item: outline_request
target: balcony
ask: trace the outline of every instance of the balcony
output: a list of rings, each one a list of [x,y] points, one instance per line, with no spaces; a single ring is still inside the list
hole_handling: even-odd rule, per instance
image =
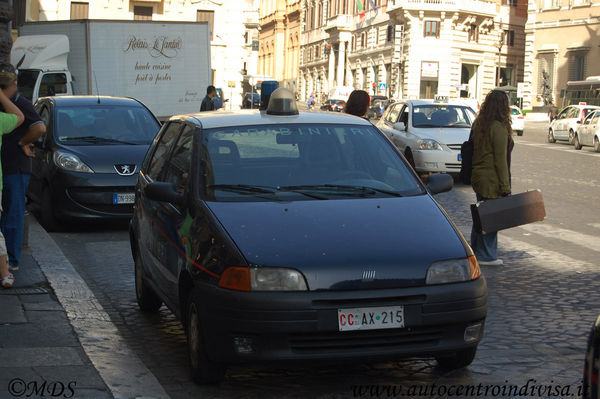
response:
[[[496,13],[496,3],[482,0],[394,0],[387,5],[388,12],[399,9],[417,11],[429,11],[462,12],[493,17]]]
[[[353,15],[338,15],[328,19],[325,27],[325,31],[328,31],[336,29],[339,30],[350,30],[352,26],[353,19]]]

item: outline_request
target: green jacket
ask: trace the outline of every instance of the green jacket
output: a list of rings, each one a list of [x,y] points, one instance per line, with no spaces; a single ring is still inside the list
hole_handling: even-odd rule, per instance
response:
[[[490,127],[490,140],[484,141],[473,132],[474,147],[472,165],[472,174],[471,183],[475,192],[485,198],[498,198],[503,193],[511,193],[507,153],[510,139],[505,128],[499,121],[493,121]]]
[[[1,151],[2,139],[2,135],[10,133],[15,129],[18,121],[18,117],[16,115],[8,113],[0,112],[0,149]],[[2,167],[0,163],[0,193],[2,189]]]

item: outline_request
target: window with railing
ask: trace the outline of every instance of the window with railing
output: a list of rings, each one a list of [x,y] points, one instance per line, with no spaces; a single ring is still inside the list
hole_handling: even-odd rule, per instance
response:
[[[438,38],[439,36],[440,22],[438,21],[425,21],[424,24],[424,36],[427,37],[433,37]]]
[[[392,42],[394,38],[394,26],[392,25],[388,25],[387,28],[387,42]]]
[[[513,30],[504,30],[504,36],[505,34],[504,41],[504,42],[507,46],[512,47],[514,46],[515,38],[515,31]]]

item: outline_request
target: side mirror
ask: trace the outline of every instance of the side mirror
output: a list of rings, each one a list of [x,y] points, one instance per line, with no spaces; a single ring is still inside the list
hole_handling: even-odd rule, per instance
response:
[[[577,124],[581,124],[583,122],[581,120],[577,120],[576,122]]]
[[[453,188],[453,178],[448,174],[435,174],[429,176],[427,182],[427,187],[431,194],[437,194],[449,191]]]
[[[394,124],[393,123],[393,128],[397,130],[401,130],[404,131],[406,130],[406,126],[404,122],[398,122]]]
[[[175,184],[168,182],[152,182],[147,184],[144,188],[144,193],[149,199],[157,201],[173,203],[179,205],[183,204],[184,200],[184,196],[176,190]]]

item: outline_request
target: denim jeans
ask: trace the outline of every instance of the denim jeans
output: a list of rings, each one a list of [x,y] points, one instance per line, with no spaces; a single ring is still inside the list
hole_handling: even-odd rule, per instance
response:
[[[486,234],[481,234],[476,231],[473,225],[471,233],[471,246],[474,252],[477,259],[481,261],[492,261],[497,259],[497,232]],[[483,201],[488,199],[483,197],[482,197],[477,193],[477,201]]]
[[[3,175],[2,205],[3,211],[0,220],[0,228],[5,238],[8,256],[8,261],[11,266],[19,266],[20,259],[23,242],[24,224],[24,216],[26,204],[26,193],[30,178],[30,174],[18,173],[13,174]]]

